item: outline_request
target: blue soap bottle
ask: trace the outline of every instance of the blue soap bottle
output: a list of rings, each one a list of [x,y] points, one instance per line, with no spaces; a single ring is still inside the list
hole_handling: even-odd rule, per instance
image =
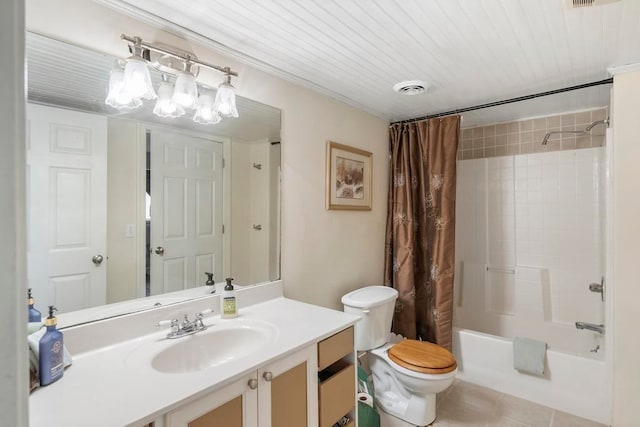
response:
[[[64,372],[64,367],[63,334],[56,329],[57,320],[53,313],[57,309],[53,306],[49,306],[49,315],[45,321],[46,331],[39,342],[39,367],[40,385],[43,386],[53,383],[62,377]]]
[[[28,321],[31,322],[41,322],[41,312],[37,310],[34,306],[34,300],[32,296],[32,290],[30,287],[28,290]]]

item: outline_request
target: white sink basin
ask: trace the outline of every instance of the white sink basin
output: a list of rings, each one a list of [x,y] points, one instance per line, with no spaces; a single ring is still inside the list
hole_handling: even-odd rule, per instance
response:
[[[273,341],[276,336],[276,329],[266,322],[239,320],[218,321],[206,330],[195,334],[171,340],[165,339],[142,345],[128,359],[127,364],[138,365],[148,363],[153,370],[164,373],[186,373],[203,371],[251,355]]]

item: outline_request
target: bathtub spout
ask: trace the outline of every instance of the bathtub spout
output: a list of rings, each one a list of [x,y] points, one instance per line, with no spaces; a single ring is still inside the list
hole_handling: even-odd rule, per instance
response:
[[[584,329],[600,333],[600,334],[604,334],[605,328],[603,324],[598,324],[600,325],[584,322],[575,322],[575,324],[576,328],[582,330]]]

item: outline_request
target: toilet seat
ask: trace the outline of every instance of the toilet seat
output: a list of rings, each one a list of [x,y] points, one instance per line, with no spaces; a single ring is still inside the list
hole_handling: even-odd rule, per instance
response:
[[[440,374],[445,374],[453,371],[458,367],[454,355],[446,349],[438,345],[431,343],[422,341],[406,339],[392,346],[388,352],[389,359],[401,366],[412,371],[435,375]]]

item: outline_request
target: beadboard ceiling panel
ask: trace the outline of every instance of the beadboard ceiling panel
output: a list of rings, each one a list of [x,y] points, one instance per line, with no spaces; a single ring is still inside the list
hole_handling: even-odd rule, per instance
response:
[[[274,0],[267,2],[256,0],[98,0],[144,20],[163,23],[177,32],[211,46],[243,62],[341,100],[389,121],[401,120],[478,104],[600,80],[607,78],[607,67],[640,61],[640,0],[622,0],[609,4],[569,9],[564,0]],[[608,105],[608,94],[606,89],[573,96],[568,103],[584,108]],[[427,82],[430,88],[424,95],[406,96],[394,92],[392,88],[396,82],[418,79]],[[558,101],[557,97],[528,101],[539,110],[554,109]],[[517,115],[527,108],[514,104],[505,110]],[[483,112],[477,112],[474,117],[481,119]]]

